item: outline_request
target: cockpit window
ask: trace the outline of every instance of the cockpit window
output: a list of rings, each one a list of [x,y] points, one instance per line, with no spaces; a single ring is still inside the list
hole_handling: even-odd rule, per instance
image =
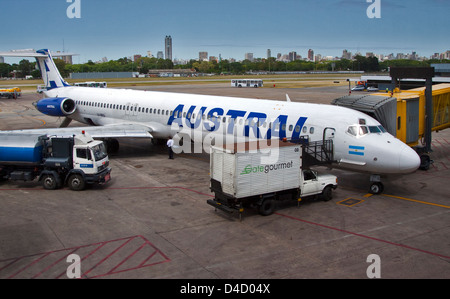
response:
[[[370,134],[374,134],[387,133],[386,129],[382,126],[381,125],[377,126],[371,126],[357,125],[353,125],[348,127],[347,132],[349,134],[356,137],[361,137],[366,135],[370,133]]]
[[[357,136],[357,126],[350,126],[347,131],[347,133],[348,133],[353,136]]]
[[[379,127],[377,126],[369,126],[370,133],[381,133],[381,131]]]
[[[359,133],[360,136],[363,136],[369,133],[368,127],[366,126],[360,126]]]

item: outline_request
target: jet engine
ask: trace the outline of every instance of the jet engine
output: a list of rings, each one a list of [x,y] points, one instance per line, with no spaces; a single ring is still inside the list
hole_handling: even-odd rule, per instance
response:
[[[38,101],[35,105],[36,109],[42,113],[51,116],[55,116],[59,117],[66,116],[73,114],[76,110],[76,105],[75,101],[69,98],[58,97],[56,98],[45,98]]]

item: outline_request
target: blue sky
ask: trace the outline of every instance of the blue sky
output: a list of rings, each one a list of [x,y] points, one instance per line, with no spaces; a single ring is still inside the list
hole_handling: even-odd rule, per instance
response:
[[[254,53],[254,57],[266,57],[266,49],[271,49],[273,55],[294,51],[305,57],[309,48],[322,55],[341,56],[343,49],[364,54],[370,52],[385,54],[416,51],[420,55],[429,57],[432,53],[450,50],[450,0],[381,0],[381,18],[368,18],[366,11],[370,4],[365,0],[160,0],[81,0],[81,19],[70,19],[65,12],[70,4],[65,0],[1,0],[2,20],[0,27],[0,51],[29,48],[39,49],[47,48],[53,51],[63,50],[63,43],[66,51],[81,54],[74,58],[74,64],[104,58],[115,59],[136,54],[146,55],[149,49],[156,56],[157,51],[164,51],[164,36],[171,35],[173,39],[173,57],[182,59],[197,58],[199,51],[207,51],[210,56],[219,56],[241,60],[246,52]]]

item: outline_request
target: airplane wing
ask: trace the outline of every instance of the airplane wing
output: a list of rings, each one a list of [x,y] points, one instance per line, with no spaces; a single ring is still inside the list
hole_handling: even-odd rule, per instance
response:
[[[37,52],[34,50],[28,49],[30,50],[20,50],[4,52],[0,52],[0,56],[9,57],[28,57],[43,58],[47,57],[47,55],[39,53],[35,53]]]
[[[13,133],[18,134],[22,133],[27,134],[34,133],[46,135],[69,136],[81,133],[83,130],[94,138],[118,138],[122,137],[153,138],[151,134],[153,130],[152,128],[146,125],[142,124],[133,124],[123,123],[121,124],[114,124],[102,126],[71,127],[57,128],[47,128],[23,130],[1,131],[0,130],[0,134]]]

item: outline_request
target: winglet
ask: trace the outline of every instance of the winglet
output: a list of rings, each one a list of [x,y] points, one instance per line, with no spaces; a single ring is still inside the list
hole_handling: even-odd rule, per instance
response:
[[[288,94],[286,94],[286,98],[287,102],[291,102],[291,99],[290,99]]]

